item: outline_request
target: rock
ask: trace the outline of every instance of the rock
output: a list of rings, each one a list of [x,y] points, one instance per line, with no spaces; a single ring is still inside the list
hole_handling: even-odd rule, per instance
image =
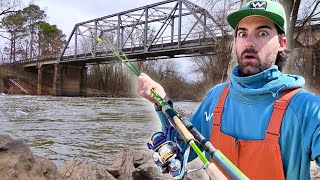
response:
[[[23,180],[27,180],[31,179],[36,180],[46,180],[57,179],[57,169],[55,165],[50,161],[44,158],[38,156],[34,156],[31,152],[28,146],[25,145],[22,141],[13,139],[8,135],[0,134],[0,172],[2,180],[17,180],[15,179]]]
[[[60,176],[61,179],[72,180],[80,180],[84,179],[97,180],[107,179],[105,180],[142,180],[146,179],[151,180],[162,180],[173,179],[170,175],[166,174],[162,174],[151,158],[151,151],[135,150],[125,149],[117,155],[116,159],[111,166],[100,165],[96,163],[81,161],[69,161],[66,165],[59,168]]]
[[[152,158],[152,150],[134,150],[124,149],[117,157],[112,166],[107,168],[107,171],[119,180],[142,180],[146,179],[151,180],[164,180],[173,179],[172,175],[160,173],[160,168],[155,164]],[[205,180],[209,179],[204,170],[200,170],[189,174],[184,179],[201,179]],[[198,159],[190,163],[187,167],[194,168],[198,168],[202,166],[200,159]]]
[[[315,180],[318,179],[320,180],[320,170],[319,172],[320,169],[313,160],[311,163],[310,170],[310,172],[311,178]]]
[[[69,162],[66,166],[59,168],[60,174],[61,179],[72,180],[80,180],[84,179],[97,180],[150,180],[166,180],[173,179],[172,175],[166,174],[162,174],[159,168],[152,159],[152,154],[151,150],[135,150],[125,149],[117,155],[116,159],[111,166],[106,166],[100,165],[96,163],[92,163],[81,161],[73,161]],[[187,180],[209,180],[209,178],[205,171],[202,169],[197,171],[187,174],[184,179]],[[202,161],[198,158],[193,161],[188,163],[187,168],[192,170],[193,169],[198,169],[203,166]],[[315,163],[311,163],[311,175],[312,179],[320,179],[320,173],[318,174],[319,171]]]
[[[152,153],[151,151],[135,150],[124,149],[120,154],[118,154],[116,159],[113,164],[109,168],[108,166],[107,171],[116,176],[113,176],[119,180],[134,180],[151,179],[149,180],[162,178],[162,174],[156,166],[152,159],[151,160]],[[168,179],[168,177],[167,177],[163,179]]]
[[[106,170],[106,166],[100,165],[96,163],[90,163],[90,162],[75,160],[77,161],[71,161],[69,162],[65,165],[59,168],[60,176],[59,174],[60,179],[67,180],[103,180],[101,179],[110,180],[117,180],[115,177]]]
[[[41,169],[42,174],[44,175],[47,180],[53,180],[57,178],[58,172],[56,165],[53,162],[46,158],[40,156],[34,155],[33,154],[35,161],[36,161],[38,165]]]
[[[194,179],[201,180],[209,180],[209,176],[207,174],[204,169],[200,169],[200,170],[193,172],[189,173],[185,176],[185,180],[196,180]],[[195,169],[199,169],[199,168],[203,167],[203,164],[200,158],[197,158],[187,164],[187,169],[191,170]]]
[[[161,173],[159,168],[154,162],[151,158],[148,161],[137,168],[132,172],[132,179],[137,180],[141,180],[145,179],[152,180],[164,180],[173,179],[171,175],[167,174],[163,174]]]

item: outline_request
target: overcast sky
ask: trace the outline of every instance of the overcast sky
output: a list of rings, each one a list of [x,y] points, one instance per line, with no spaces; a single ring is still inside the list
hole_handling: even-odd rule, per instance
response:
[[[143,6],[157,2],[160,2],[160,0],[31,0],[23,0],[23,7],[29,6],[30,1],[37,5],[46,12],[47,16],[47,21],[51,24],[56,24],[68,38],[75,24],[81,22],[97,18],[124,11]]]

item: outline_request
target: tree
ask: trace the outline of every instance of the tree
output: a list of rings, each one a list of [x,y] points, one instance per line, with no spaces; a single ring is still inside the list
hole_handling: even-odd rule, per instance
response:
[[[4,25],[2,24],[3,20],[3,18],[9,14],[10,14],[16,11],[16,8],[20,2],[19,0],[0,0],[0,27],[3,28],[4,28]],[[10,40],[10,38],[8,38],[2,31],[0,34],[0,39],[2,36],[2,38]],[[2,53],[2,57],[5,50],[5,48]]]
[[[10,40],[10,62],[15,62],[16,60],[16,51],[17,53],[16,47],[17,43],[26,35],[26,30],[24,25],[25,25],[27,19],[26,18],[23,14],[22,11],[16,11],[5,17],[2,22],[3,26],[7,31],[8,32],[10,37],[8,38],[6,38]]]
[[[24,16],[28,17],[27,18],[27,27],[29,30],[29,37],[30,35],[29,44],[30,48],[29,49],[29,57],[32,58],[34,57],[33,51],[34,53],[35,49],[33,48],[35,40],[34,40],[36,32],[36,27],[38,27],[38,24],[42,22],[46,16],[45,12],[44,11],[40,9],[40,7],[34,4],[30,4],[29,6],[24,8],[23,11]]]
[[[50,25],[49,23],[45,22],[40,22],[37,24],[38,32],[38,42],[39,56],[43,56],[58,55],[62,48],[65,43],[65,36],[60,29],[58,29],[56,25]]]
[[[209,88],[218,83],[226,81],[229,67],[231,66],[231,41],[232,43],[231,34],[232,30],[231,27],[227,26],[226,18],[228,14],[232,11],[237,10],[240,2],[235,0],[230,1],[224,0],[204,0],[204,6],[210,8],[210,12],[215,19],[215,26],[219,27],[220,33],[216,33],[216,42],[217,46],[215,48],[213,54],[215,55],[210,56],[196,57],[192,60],[196,65],[193,72],[201,75],[202,79],[199,83],[203,87],[204,93]]]

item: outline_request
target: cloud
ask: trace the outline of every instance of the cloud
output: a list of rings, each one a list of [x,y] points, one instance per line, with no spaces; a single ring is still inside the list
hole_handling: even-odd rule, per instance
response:
[[[38,5],[41,9],[46,11],[47,17],[47,21],[51,24],[55,24],[60,29],[68,36],[69,36],[75,24],[85,21],[97,18],[124,11],[143,6],[157,2],[156,0],[134,0],[136,1],[128,0],[92,0],[88,1],[80,0],[35,0],[34,3]],[[29,3],[29,0],[23,0],[26,7]]]

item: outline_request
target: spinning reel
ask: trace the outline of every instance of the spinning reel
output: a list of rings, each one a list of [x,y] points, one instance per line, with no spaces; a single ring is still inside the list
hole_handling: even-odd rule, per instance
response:
[[[156,132],[151,138],[152,142],[147,144],[149,149],[151,149],[154,151],[153,155],[153,159],[155,163],[159,166],[162,173],[170,173],[173,177],[175,179],[183,179],[183,178],[186,173],[186,166],[190,150],[190,147],[186,150],[184,156],[183,154],[181,150],[181,149],[177,143],[170,140],[170,135],[172,131],[172,127],[170,127],[167,132],[165,136],[163,132]]]

